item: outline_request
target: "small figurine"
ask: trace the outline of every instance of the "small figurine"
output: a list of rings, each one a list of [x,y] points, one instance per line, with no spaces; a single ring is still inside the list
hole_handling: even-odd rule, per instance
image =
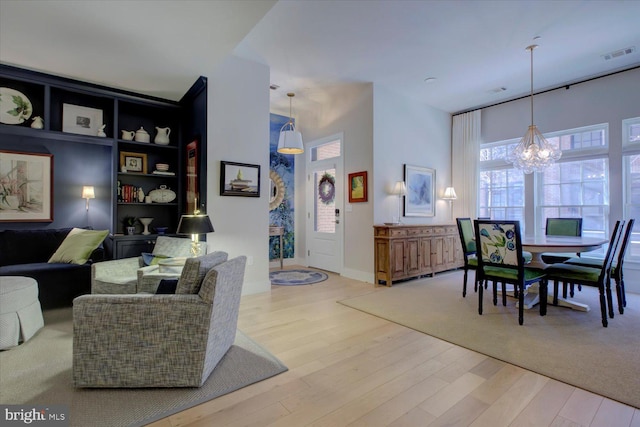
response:
[[[101,125],[97,133],[97,136],[100,137],[106,137],[106,133],[104,131],[106,125],[104,124],[102,125]]]
[[[43,129],[44,127],[43,119],[39,116],[35,116],[32,120],[32,123],[30,127],[34,129]]]

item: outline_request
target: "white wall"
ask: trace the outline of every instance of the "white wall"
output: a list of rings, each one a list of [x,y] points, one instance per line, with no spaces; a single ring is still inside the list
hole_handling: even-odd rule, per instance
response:
[[[346,86],[341,86],[323,103],[314,104],[313,109],[302,110],[296,118],[297,124],[303,135],[303,139],[307,142],[316,140],[343,132],[344,136],[343,146],[344,166],[344,211],[342,218],[344,229],[344,264],[342,276],[373,282],[373,258],[372,254],[373,242],[373,202],[370,194],[368,202],[348,204],[347,179],[349,173],[367,171],[369,182],[369,195],[372,188],[371,184],[373,164],[373,88],[371,84],[353,84]],[[299,263],[305,264],[305,250],[306,246],[305,233],[306,210],[304,158],[300,155],[296,160],[296,257]]]
[[[379,224],[391,221],[393,216],[397,215],[398,205],[398,197],[390,194],[395,182],[404,180],[403,164],[407,164],[435,169],[436,197],[436,217],[401,217],[401,222],[408,224],[433,224],[452,223],[448,202],[441,200],[445,188],[451,185],[451,114],[422,104],[396,94],[383,87],[374,85],[374,156],[372,197],[374,202],[374,223]]]
[[[230,56],[208,76],[208,105],[207,212],[211,218],[216,231],[208,236],[209,250],[224,250],[232,257],[245,254],[253,264],[246,267],[243,294],[270,291],[268,256],[268,218],[269,146],[269,68],[261,64]],[[260,183],[261,193],[260,198],[219,196],[220,160],[261,165]]]
[[[632,70],[598,79],[534,96],[534,122],[541,132],[546,133],[597,124],[607,123],[609,131],[609,161],[610,183],[609,193],[610,207],[610,231],[616,220],[623,218],[622,134],[622,120],[640,116],[640,69]],[[522,137],[530,124],[530,100],[527,98],[483,109],[482,114],[482,141],[491,142]],[[625,281],[626,289],[631,292],[640,293],[640,265],[625,262]],[[532,194],[527,194],[528,200],[533,200]]]

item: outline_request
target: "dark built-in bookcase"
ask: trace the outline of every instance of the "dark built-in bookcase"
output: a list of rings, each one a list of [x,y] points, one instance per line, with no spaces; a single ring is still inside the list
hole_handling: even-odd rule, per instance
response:
[[[0,124],[0,150],[54,153],[54,226],[66,227],[88,225],[75,223],[76,213],[70,206],[75,204],[80,195],[69,194],[69,188],[93,183],[109,192],[109,196],[96,195],[99,202],[91,201],[95,205],[107,208],[93,216],[101,219],[93,226],[110,228],[111,234],[107,243],[112,257],[132,256],[141,251],[151,249],[156,237],[156,227],[167,227],[167,234],[175,233],[180,217],[186,210],[186,145],[194,140],[198,141],[200,163],[198,177],[198,206],[203,207],[206,203],[206,168],[202,167],[206,154],[206,108],[207,80],[201,76],[179,102],[172,101],[0,64],[0,88],[8,88],[22,93],[30,101],[33,110],[29,120],[19,124]],[[106,136],[88,135],[65,131],[64,104],[101,111]],[[171,189],[176,195],[175,201],[146,203],[135,200],[125,202],[118,189],[126,184],[143,190],[146,195],[160,188]],[[142,225],[138,224],[134,236],[124,236],[123,217],[154,217],[150,227],[151,235],[141,235]],[[146,170],[121,172],[120,158],[122,152],[138,154],[146,158]],[[150,143],[122,139],[122,130],[138,131],[142,127],[150,136]],[[170,128],[169,145],[161,145],[154,143],[157,128]],[[3,228],[42,228],[43,224],[35,223],[2,223]],[[168,164],[171,175],[153,173],[158,163]],[[44,124],[43,130],[30,128],[34,116],[42,117]]]

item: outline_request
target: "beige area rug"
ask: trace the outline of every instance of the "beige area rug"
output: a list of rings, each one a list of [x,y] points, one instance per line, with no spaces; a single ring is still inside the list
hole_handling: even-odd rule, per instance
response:
[[[279,360],[239,331],[234,344],[201,388],[143,389],[74,389],[72,385],[72,331],[71,308],[45,311],[45,327],[26,343],[6,351],[0,352],[0,404],[70,405],[70,426],[86,427],[97,426],[134,426],[143,425],[273,376],[288,370]]]
[[[616,308],[615,319],[610,319],[608,328],[602,328],[597,289],[583,287],[582,292],[576,292],[574,300],[590,305],[590,312],[581,312],[549,305],[547,316],[539,317],[539,306],[525,311],[524,326],[518,326],[516,300],[508,297],[506,307],[502,306],[499,298],[498,306],[493,306],[490,292],[484,294],[484,311],[482,317],[477,312],[478,296],[473,291],[473,272],[469,278],[471,289],[466,298],[462,297],[462,272],[458,271],[429,278],[396,284],[391,288],[376,289],[373,293],[338,301],[342,304],[461,346],[638,408],[640,408],[640,295],[627,293],[627,305],[624,315],[619,315]]]

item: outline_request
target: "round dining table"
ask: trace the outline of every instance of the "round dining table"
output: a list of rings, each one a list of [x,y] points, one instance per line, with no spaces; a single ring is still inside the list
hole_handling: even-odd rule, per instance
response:
[[[548,236],[523,236],[522,241],[522,245],[523,251],[529,251],[532,255],[532,261],[525,266],[528,268],[536,268],[543,269],[548,266],[542,259],[542,253],[577,253],[593,251],[608,243],[608,239],[592,237],[574,236]],[[525,294],[525,309],[530,309],[539,302],[538,288],[536,284],[528,288]],[[582,311],[589,311],[589,306],[576,301],[571,300],[558,297],[558,305]],[[551,288],[547,298],[550,305],[553,301],[553,293]]]

